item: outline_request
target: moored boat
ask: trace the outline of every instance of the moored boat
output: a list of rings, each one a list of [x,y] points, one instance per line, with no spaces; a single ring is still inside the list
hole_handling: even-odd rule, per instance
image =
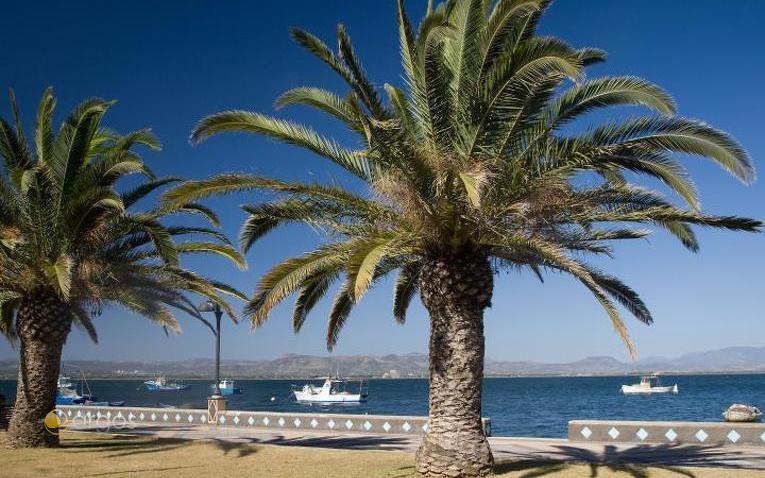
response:
[[[177,391],[186,390],[191,388],[191,384],[185,384],[180,381],[176,382],[168,381],[165,376],[159,375],[154,379],[145,381],[144,384],[149,391]]]
[[[77,403],[81,403],[82,399],[81,395],[78,394],[73,383],[70,378],[62,374],[60,374],[57,381],[56,400],[56,405],[69,405]]]
[[[224,379],[219,382],[218,386],[221,396],[228,396],[242,393],[242,389],[235,386],[235,382],[232,380]],[[211,384],[210,386],[212,390],[215,390],[215,384]]]
[[[99,400],[91,392],[83,373],[81,371],[81,379],[79,389],[75,383],[68,377],[64,375],[59,375],[57,382],[56,405],[61,405],[84,404],[84,403]]]
[[[294,398],[299,402],[334,403],[358,403],[367,401],[368,397],[368,392],[364,390],[364,382],[359,380],[358,391],[355,393],[347,390],[347,385],[351,382],[348,380],[327,378],[321,387],[317,387],[311,384],[306,384],[300,389],[293,389]]]
[[[762,413],[757,407],[743,404],[732,404],[726,411],[722,413],[723,420],[730,422],[751,422],[758,421],[762,415]]]
[[[75,386],[70,377],[66,376],[67,375],[60,374],[58,377],[57,384],[57,388],[74,388],[74,385]]]
[[[680,393],[677,384],[670,386],[662,386],[660,382],[658,374],[654,374],[650,375],[642,376],[639,384],[627,385],[622,385],[621,388],[622,393],[626,395],[637,394],[665,394],[670,393],[675,394]]]
[[[84,398],[79,394],[77,393],[75,389],[68,387],[58,387],[55,401],[56,405],[66,405],[79,404],[84,402]]]

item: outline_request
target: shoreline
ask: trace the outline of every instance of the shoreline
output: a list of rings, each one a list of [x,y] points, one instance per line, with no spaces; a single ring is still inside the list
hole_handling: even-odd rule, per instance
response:
[[[615,372],[568,374],[500,374],[485,375],[482,379],[543,378],[599,378],[632,377],[652,373],[644,371],[638,372]],[[662,371],[661,376],[711,376],[734,375],[738,376],[765,375],[765,370],[745,371]],[[318,376],[310,377],[290,376],[276,377],[240,376],[234,380],[253,381],[286,381],[290,380],[301,381],[318,381],[327,378]],[[89,381],[135,381],[153,378],[156,374],[147,374],[145,375],[121,376],[98,375],[86,376]],[[427,376],[417,377],[405,377],[389,378],[352,375],[343,378],[354,380],[358,379],[380,381],[407,380],[428,380]],[[195,375],[167,374],[173,378],[186,381],[205,382],[212,379],[205,376]],[[12,375],[10,376],[0,376],[0,381],[16,381],[18,376]],[[220,376],[228,376],[224,372]]]

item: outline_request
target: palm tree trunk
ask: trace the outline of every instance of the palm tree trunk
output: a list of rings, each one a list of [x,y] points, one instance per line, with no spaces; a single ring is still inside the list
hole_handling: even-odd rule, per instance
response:
[[[13,448],[36,447],[56,447],[59,442],[57,430],[46,430],[43,422],[47,414],[55,409],[56,386],[60,365],[63,346],[71,328],[71,319],[69,307],[52,291],[41,291],[24,298],[17,313],[17,331],[20,341],[20,356],[16,399],[8,430],[8,445]]]
[[[493,285],[493,273],[486,256],[474,252],[458,256],[438,258],[425,263],[420,275],[420,290],[422,302],[429,312],[431,320],[429,365],[430,380],[428,428],[416,456],[416,471],[426,476],[440,477],[445,476],[453,477],[484,476],[492,471],[493,459],[481,422],[481,400],[484,353],[483,310],[490,305]]]

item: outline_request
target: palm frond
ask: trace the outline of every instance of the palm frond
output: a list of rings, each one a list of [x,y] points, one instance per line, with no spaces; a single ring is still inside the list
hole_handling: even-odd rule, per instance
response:
[[[323,137],[310,128],[291,122],[277,119],[260,114],[244,111],[225,111],[208,117],[199,122],[192,133],[191,139],[193,143],[198,143],[220,132],[248,132],[266,135],[289,144],[300,146],[334,162],[353,174],[363,179],[369,178],[371,174],[371,167],[362,152],[349,150],[342,147],[334,141]]]
[[[185,242],[177,244],[174,248],[180,253],[208,253],[224,257],[237,266],[241,270],[246,270],[247,266],[246,262],[242,255],[234,248],[230,245],[211,242],[196,242]]]
[[[394,293],[394,308],[393,306],[394,317],[398,323],[404,323],[406,318],[406,312],[411,301],[418,289],[417,281],[418,281],[420,270],[419,264],[415,264],[406,266],[401,269],[395,284]]]

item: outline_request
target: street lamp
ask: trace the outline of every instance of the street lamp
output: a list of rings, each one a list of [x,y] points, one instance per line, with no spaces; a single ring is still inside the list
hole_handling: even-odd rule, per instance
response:
[[[221,320],[223,313],[220,306],[218,304],[211,301],[207,301],[199,305],[198,310],[201,312],[214,312],[216,319],[216,343],[215,366],[215,379],[213,397],[221,397],[220,385],[220,348],[221,326]]]

